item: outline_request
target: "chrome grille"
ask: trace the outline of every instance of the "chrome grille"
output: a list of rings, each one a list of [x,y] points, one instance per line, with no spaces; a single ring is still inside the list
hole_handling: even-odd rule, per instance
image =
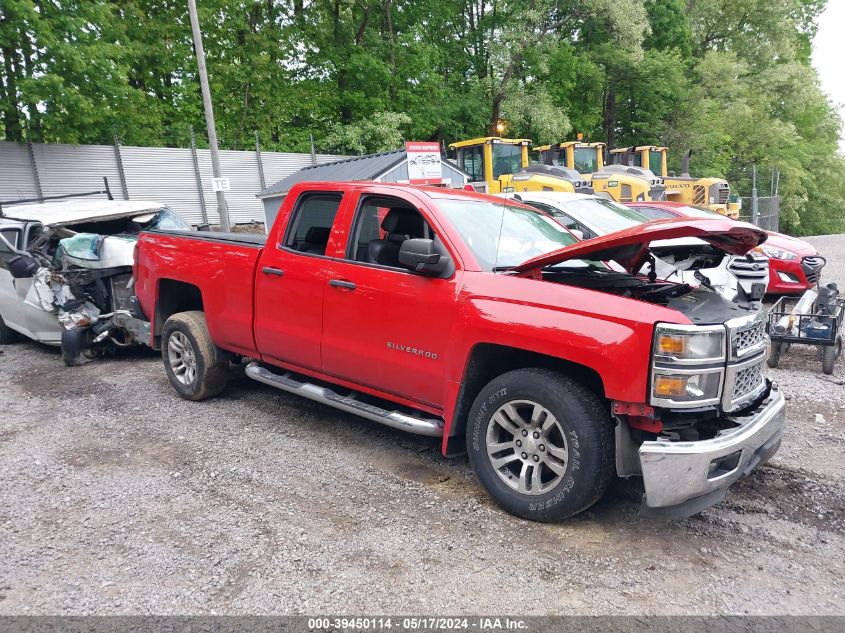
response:
[[[729,270],[739,279],[757,281],[762,281],[766,279],[768,275],[768,258],[753,256],[751,262],[744,256],[738,256],[732,258],[728,266]]]
[[[737,403],[747,396],[755,395],[763,383],[762,360],[761,362],[741,370],[736,375],[733,393],[731,399],[732,402]]]
[[[736,353],[741,352],[758,344],[766,338],[766,323],[763,321],[758,321],[747,327],[737,330],[733,332],[733,345]]]

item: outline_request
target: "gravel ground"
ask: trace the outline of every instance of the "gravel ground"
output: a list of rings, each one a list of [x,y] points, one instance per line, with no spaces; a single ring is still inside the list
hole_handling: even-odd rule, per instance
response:
[[[243,379],[216,400],[192,404],[177,397],[154,354],[138,353],[73,369],[63,367],[57,352],[30,342],[2,348],[0,371],[0,614],[422,613],[614,614],[845,614],[845,439],[845,362],[831,378],[821,375],[820,363],[810,351],[792,350],[771,373],[790,397],[788,427],[782,449],[770,463],[739,484],[723,504],[689,520],[661,523],[637,518],[641,483],[619,481],[592,510],[568,522],[548,526],[526,522],[497,510],[474,479],[466,459],[444,460],[435,441],[406,435]],[[826,277],[845,283],[845,235],[810,238],[831,261]]]

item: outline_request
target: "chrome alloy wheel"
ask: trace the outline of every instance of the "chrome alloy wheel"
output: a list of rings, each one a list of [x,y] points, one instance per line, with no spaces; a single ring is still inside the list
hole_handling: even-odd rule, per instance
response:
[[[170,336],[168,342],[168,360],[174,375],[181,384],[190,385],[194,382],[197,374],[197,361],[195,352],[191,343],[187,336],[181,332],[175,331]]]
[[[561,482],[566,471],[569,454],[566,439],[560,423],[550,411],[538,403],[526,400],[514,400],[503,405],[494,414],[488,424],[486,436],[487,455],[493,468],[502,481],[521,494],[532,495],[544,494],[552,490]]]

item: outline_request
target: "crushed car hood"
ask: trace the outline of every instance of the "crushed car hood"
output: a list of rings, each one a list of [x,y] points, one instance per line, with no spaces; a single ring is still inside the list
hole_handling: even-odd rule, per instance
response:
[[[650,222],[589,240],[579,242],[528,260],[513,268],[514,272],[525,273],[575,259],[614,261],[630,273],[640,270],[650,257],[649,246],[653,241],[683,238],[697,238],[718,249],[734,255],[743,255],[765,241],[767,237],[766,232],[750,224],[727,219],[677,218]]]
[[[57,227],[95,221],[101,221],[156,212],[164,208],[165,204],[153,201],[131,200],[74,199],[36,204],[28,204],[4,206],[3,217],[17,220],[38,222],[47,227]]]

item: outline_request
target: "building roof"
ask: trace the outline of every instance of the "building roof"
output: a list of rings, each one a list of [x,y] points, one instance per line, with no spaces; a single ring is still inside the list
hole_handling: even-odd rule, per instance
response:
[[[406,153],[404,148],[395,150],[368,155],[347,158],[323,164],[306,167],[288,176],[268,187],[258,194],[259,199],[286,193],[294,185],[301,182],[324,181],[347,181],[372,180],[380,176],[406,159]]]

